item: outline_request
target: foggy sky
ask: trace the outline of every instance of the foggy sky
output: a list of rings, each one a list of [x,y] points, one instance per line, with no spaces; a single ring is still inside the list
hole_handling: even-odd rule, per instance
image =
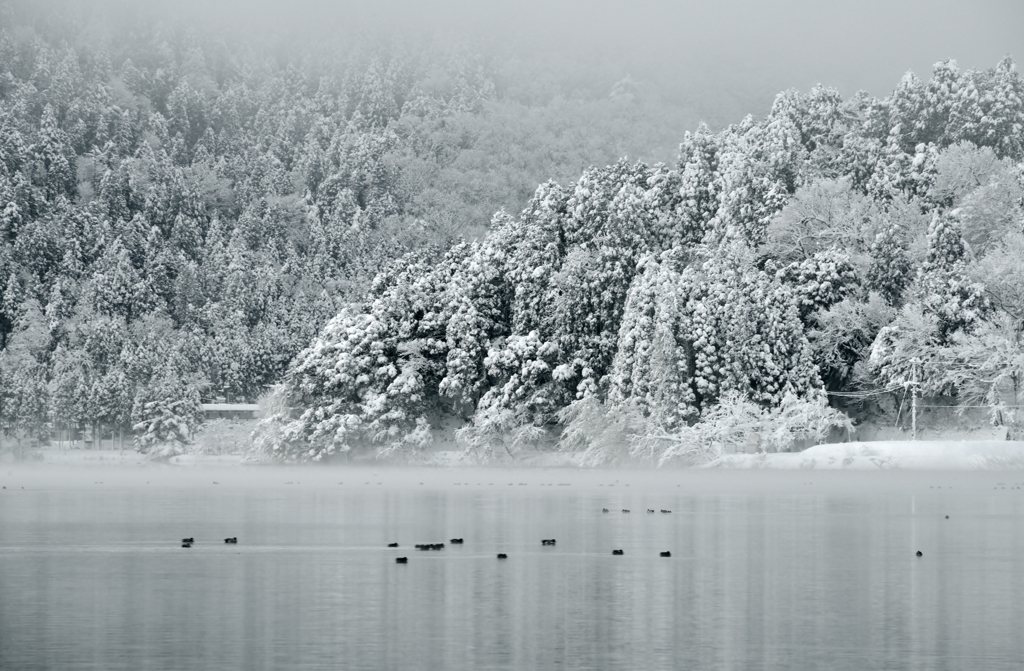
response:
[[[1024,3],[1020,0],[777,0],[769,3],[750,0],[630,0],[519,0],[515,2],[448,0],[444,2],[415,0],[162,0],[147,6],[169,21],[290,40],[319,39],[358,33],[403,39],[409,35],[468,42],[530,57],[551,54],[618,65],[637,79],[697,89],[708,82],[755,81],[771,92],[793,87],[804,90],[818,82],[837,87],[846,97],[861,88],[876,96],[887,95],[908,69],[927,80],[934,62],[954,57],[963,68],[988,69],[1006,54],[1024,60]],[[71,0],[49,0],[54,12],[69,4]],[[134,9],[146,3],[131,2]]]
[[[846,96],[862,88],[876,96],[888,93],[908,68],[926,78],[934,61],[955,57],[963,68],[988,68],[1007,54],[1024,60],[1024,3],[1019,0],[862,0],[839,2],[820,0],[705,0],[699,1],[519,0],[512,2],[453,0],[433,2],[410,0],[377,0],[373,2],[221,0],[216,10],[220,20],[234,15],[254,17],[271,25],[302,31],[344,30],[359,26],[373,32],[394,27],[459,35],[494,42],[511,49],[568,50],[636,64],[637,78],[652,73],[692,78],[692,69],[749,68],[775,82],[775,89],[794,87],[805,89],[817,82],[838,86]],[[190,11],[203,14],[212,3],[188,0]]]

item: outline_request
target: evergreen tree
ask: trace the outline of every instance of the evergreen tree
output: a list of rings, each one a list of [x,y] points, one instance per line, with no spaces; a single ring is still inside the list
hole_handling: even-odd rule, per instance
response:
[[[927,314],[934,314],[937,320],[937,336],[942,342],[957,330],[970,328],[976,320],[991,308],[982,285],[970,282],[965,273],[965,249],[955,217],[935,215],[928,230],[928,250],[926,259],[919,272],[918,279],[918,291],[923,310]]]
[[[904,294],[912,279],[911,268],[907,253],[904,233],[898,225],[890,221],[886,227],[877,235],[871,249],[871,264],[866,277],[867,286],[881,295],[890,306],[897,307],[901,305]]]
[[[834,248],[830,248],[816,253],[804,261],[792,263],[778,271],[777,276],[779,280],[789,286],[794,293],[801,318],[806,322],[812,313],[830,307],[855,292],[861,282],[850,262],[848,255]]]
[[[33,300],[26,302],[5,347],[0,353],[0,431],[19,440],[26,437],[31,445],[36,445],[48,439],[50,397],[47,381],[49,350],[49,336],[44,317],[38,304]]]
[[[695,394],[690,382],[695,371],[689,370],[693,353],[685,330],[684,296],[680,292],[684,285],[675,267],[680,261],[667,251],[660,256],[648,255],[640,261],[637,276],[630,289],[618,335],[617,348],[610,378],[608,401],[612,406],[631,403],[660,425],[670,429],[679,427],[683,422],[695,419],[698,411]]]

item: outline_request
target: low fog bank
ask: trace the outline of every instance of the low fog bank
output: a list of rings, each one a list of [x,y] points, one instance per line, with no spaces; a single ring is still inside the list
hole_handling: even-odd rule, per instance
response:
[[[24,493],[66,490],[102,492],[127,489],[153,491],[163,489],[216,493],[266,492],[276,496],[320,495],[326,492],[360,496],[440,491],[454,495],[483,496],[576,496],[583,492],[607,496],[612,505],[633,505],[649,493],[671,491],[680,496],[754,494],[815,495],[848,493],[860,496],[866,491],[918,491],[938,487],[969,489],[1013,488],[1024,485],[1016,471],[950,470],[723,470],[608,468],[599,469],[494,467],[427,468],[375,465],[314,467],[306,466],[216,467],[177,467],[154,465],[133,468],[102,466],[88,468],[52,467],[4,464],[0,470],[0,496],[18,496]],[[643,514],[645,509],[631,509],[632,514]],[[610,508],[610,513],[622,514],[619,508]]]
[[[1024,441],[968,440],[926,440],[918,441],[875,441],[819,445],[797,453],[727,454],[699,467],[657,467],[640,465],[580,466],[578,453],[546,453],[505,465],[475,464],[456,451],[435,453],[433,461],[417,465],[379,461],[312,463],[297,465],[246,463],[240,455],[180,455],[164,461],[154,461],[137,452],[109,450],[81,451],[43,451],[35,461],[6,462],[0,465],[0,484],[14,491],[24,486],[30,489],[117,487],[279,488],[286,492],[306,488],[400,489],[465,487],[486,488],[514,488],[518,492],[550,487],[677,487],[715,490],[726,483],[763,481],[770,489],[786,471],[836,479],[834,472],[854,472],[850,477],[885,485],[896,475],[884,475],[882,480],[871,480],[867,473],[917,473],[921,476],[908,476],[908,483],[931,481],[937,472],[960,478],[972,472],[1024,471]]]
[[[713,469],[839,470],[992,470],[1024,470],[1024,441],[970,440],[962,441],[944,440],[925,441],[889,441],[859,442],[819,445],[798,453],[725,455],[701,467]]]

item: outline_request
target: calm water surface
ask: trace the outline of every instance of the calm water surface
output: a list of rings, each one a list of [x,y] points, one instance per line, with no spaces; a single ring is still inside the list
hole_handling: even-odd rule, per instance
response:
[[[64,471],[2,467],[0,470],[0,669],[11,669],[1020,669],[1024,664],[1024,488],[1023,473],[674,472],[535,470],[266,469],[82,468]],[[436,552],[415,551],[414,543],[446,542],[456,536],[466,543]],[[196,546],[183,550],[179,540],[195,536]],[[557,547],[541,547],[543,538],[557,538]],[[239,545],[224,545],[225,536],[238,536]]]

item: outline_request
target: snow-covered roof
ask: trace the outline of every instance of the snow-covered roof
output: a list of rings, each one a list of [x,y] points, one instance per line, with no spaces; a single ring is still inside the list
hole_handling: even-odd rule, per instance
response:
[[[218,403],[214,403],[210,404],[202,404],[202,408],[204,412],[211,412],[215,411],[226,412],[255,412],[259,409],[257,404],[240,404]]]

